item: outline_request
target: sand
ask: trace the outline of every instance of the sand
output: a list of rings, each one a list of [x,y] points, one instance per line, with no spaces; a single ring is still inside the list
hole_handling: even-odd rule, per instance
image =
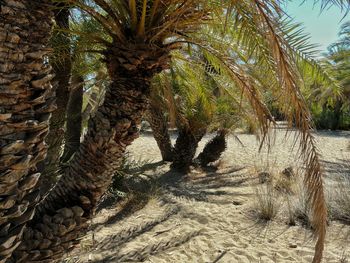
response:
[[[287,224],[288,217],[282,208],[273,221],[261,221],[255,215],[254,209],[257,180],[255,172],[272,168],[278,170],[291,166],[298,167],[303,165],[298,158],[297,149],[292,150],[294,131],[286,138],[284,129],[277,129],[276,140],[270,154],[265,147],[260,154],[258,150],[259,144],[254,135],[242,134],[237,135],[239,141],[231,135],[228,140],[228,148],[224,155],[217,171],[205,171],[195,170],[182,181],[163,186],[144,204],[136,211],[131,213],[125,212],[119,204],[100,210],[92,222],[91,231],[82,239],[81,246],[68,255],[64,262],[206,262],[236,262],[240,263],[251,262],[312,262],[314,241],[309,228],[301,225],[291,226]],[[318,132],[315,136],[325,167],[325,179],[327,185],[332,185],[332,181],[339,175],[350,174],[349,167],[344,160],[350,160],[350,132]],[[346,256],[350,259],[350,227],[339,222],[332,221],[329,226],[323,263],[345,263]],[[129,150],[134,159],[155,163],[161,161],[156,143],[151,135],[143,135],[133,143]],[[144,173],[151,176],[165,173],[169,170],[166,164]],[[209,134],[201,143],[199,151],[210,137]],[[281,207],[286,205],[282,200]]]

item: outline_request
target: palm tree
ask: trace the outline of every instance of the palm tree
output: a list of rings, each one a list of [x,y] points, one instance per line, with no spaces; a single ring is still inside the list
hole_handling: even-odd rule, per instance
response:
[[[316,126],[320,128],[332,129],[347,128],[344,120],[349,112],[349,107],[346,106],[349,102],[350,94],[350,81],[349,76],[350,62],[349,58],[350,52],[350,22],[347,22],[342,25],[339,35],[340,39],[333,44],[329,46],[328,51],[325,58],[321,60],[321,62],[338,85],[336,86],[325,83],[311,82],[308,89],[305,90],[306,97],[311,105],[312,111],[315,117]]]
[[[223,129],[222,129],[217,132],[216,136],[211,139],[211,140],[207,142],[203,150],[198,156],[195,161],[201,165],[203,167],[205,167],[210,163],[217,161],[221,156],[221,155],[225,150],[227,145],[226,142],[226,136],[228,132],[227,130]]]
[[[69,99],[67,103],[66,116],[66,129],[64,135],[65,140],[63,153],[60,159],[60,163],[67,163],[75,152],[79,149],[80,143],[80,139],[82,134],[83,128],[94,108],[98,107],[97,94],[98,92],[101,97],[104,91],[104,86],[108,81],[103,63],[101,63],[101,56],[97,54],[83,52],[83,50],[87,48],[88,44],[84,38],[84,37],[79,36],[73,38],[71,41],[72,64],[71,81]],[[71,25],[73,30],[91,30],[89,21],[83,21]],[[86,106],[83,110],[84,98],[84,93],[88,93],[91,95],[87,100]],[[93,87],[98,84],[98,91]],[[79,19],[73,16],[72,20]]]
[[[168,129],[168,122],[166,117],[164,113],[161,108],[157,105],[150,103],[148,111],[146,115],[146,118],[149,123],[153,133],[153,135],[156,141],[162,156],[162,160],[166,162],[173,160],[173,148],[170,137]]]
[[[102,28],[99,32],[107,32],[109,36],[101,35],[94,36],[95,41],[105,46],[103,52],[111,81],[111,84],[106,93],[104,102],[90,121],[88,131],[83,142],[66,169],[57,185],[39,207],[34,222],[40,222],[42,216],[48,213],[62,215],[62,211],[70,211],[68,207],[82,207],[84,218],[90,217],[99,199],[109,184],[113,173],[117,168],[126,146],[130,144],[137,136],[137,126],[140,122],[143,113],[147,108],[147,101],[150,91],[150,83],[153,76],[168,67],[170,50],[179,47],[179,42],[196,42],[196,29],[215,12],[210,12],[213,4],[208,2],[189,1],[180,4],[176,1],[166,4],[160,1],[155,1],[147,5],[147,1],[114,2],[94,1],[101,9],[102,13],[95,11],[96,6],[85,4],[81,2],[70,1],[94,18]],[[215,54],[222,62],[226,69],[231,72],[232,77],[250,99],[260,118],[264,132],[268,132],[266,119],[268,112],[259,99],[252,81],[245,79],[244,73],[236,70],[233,66],[238,66],[237,62],[229,61]],[[271,24],[276,22],[269,12],[269,7],[257,2],[247,6],[237,6],[238,10],[243,10],[260,14],[262,18],[258,21],[254,21],[254,28],[259,28],[262,21],[271,31],[272,37],[271,42],[278,45],[278,51],[279,56],[285,55],[282,46],[281,40]],[[284,74],[277,74],[286,77],[281,81],[288,82],[287,88],[294,93],[298,112],[304,114],[308,111],[299,100],[298,94],[293,76],[289,74],[291,66],[286,56],[282,62],[285,69]],[[33,237],[28,233],[28,238],[21,249],[29,251],[41,247],[43,241],[39,240],[39,247],[31,247]],[[70,239],[74,239],[80,232],[81,225],[76,220],[71,220],[71,225],[79,226],[69,232]],[[193,133],[190,142],[195,141],[203,135]],[[45,249],[51,251],[52,244],[45,243]],[[37,259],[47,258],[47,254],[38,254]],[[66,219],[71,219],[73,212],[66,212]],[[264,36],[267,28],[261,28],[260,37]],[[307,132],[305,124],[299,124],[303,131]],[[44,231],[37,227],[40,223],[32,227],[36,231]],[[277,53],[268,55],[277,60]],[[63,231],[61,240],[65,240],[66,231]],[[300,121],[307,121],[306,116],[301,116]],[[238,26],[246,22],[237,20]],[[97,160],[91,160],[90,156],[94,156]],[[309,145],[308,139],[303,144]],[[50,232],[55,231],[54,226]],[[104,17],[104,12],[109,15]],[[213,54],[216,49],[211,49]]]
[[[266,72],[273,76],[277,87],[277,83],[288,93],[291,107],[285,110],[301,131],[301,149],[308,167],[306,180],[314,210],[316,231],[319,236],[314,262],[320,262],[322,254],[325,233],[326,215],[318,156],[310,129],[310,115],[300,92],[297,66],[291,53],[292,47],[286,40],[288,32],[282,31],[279,22],[283,13],[277,3],[263,0],[239,1],[197,1],[157,0],[151,1],[67,0],[94,19],[98,31],[89,33],[92,52],[102,52],[107,67],[111,82],[106,91],[104,102],[99,106],[95,114],[89,121],[87,133],[79,148],[67,166],[61,170],[61,178],[56,186],[38,207],[35,217],[25,231],[23,242],[13,254],[15,262],[41,261],[51,262],[55,259],[60,258],[64,250],[70,248],[76,240],[77,236],[86,230],[86,220],[91,217],[98,201],[109,185],[114,172],[118,167],[126,147],[138,136],[137,126],[147,108],[151,81],[154,75],[169,67],[170,50],[182,47],[182,43],[191,43],[201,47],[211,54],[213,65],[218,64],[232,79],[252,105],[260,123],[262,134],[267,135],[269,126],[269,112],[261,101],[260,93],[253,79],[246,74],[238,60],[219,52],[217,48],[226,39],[217,36],[210,45],[206,38],[223,23],[230,34],[240,34],[239,42],[228,44],[230,53],[240,53],[255,54],[256,63],[270,69]],[[34,50],[43,51],[49,31],[49,23],[45,23],[50,17],[41,4],[45,1],[18,1],[15,11],[21,10],[21,15],[31,17],[17,23],[26,23],[23,32],[33,29],[30,40]],[[4,0],[5,8],[1,8],[2,16],[0,31],[15,23],[19,16],[18,12],[9,12],[12,1]],[[35,127],[45,129],[47,124],[40,126],[32,125],[31,117],[19,127],[6,124],[7,134],[15,133],[16,139],[25,139],[20,127],[25,127],[26,137]],[[23,150],[25,168],[34,167],[44,154],[46,150],[41,151],[26,146]],[[35,76],[21,72],[19,80],[29,82],[34,87],[48,83],[47,71],[43,71]],[[50,90],[47,88],[33,91],[27,88],[33,96],[24,98],[29,100]],[[10,124],[12,114],[17,112],[13,105],[6,110],[10,115],[1,115]],[[8,62],[1,70],[7,72],[16,72]],[[20,217],[19,221],[6,219],[5,223],[10,222],[22,224],[27,221]],[[37,156],[40,151],[40,157],[30,163],[27,156]],[[16,31],[13,38],[5,37],[6,42],[16,41]],[[43,67],[42,54],[37,65]],[[11,249],[18,246],[18,242],[10,244]],[[42,122],[40,111],[35,117]],[[338,4],[345,4],[345,1],[333,1]],[[1,141],[8,142],[2,134]],[[11,254],[12,250],[5,253],[6,257]],[[10,61],[6,52],[5,61]],[[2,146],[1,161],[4,158]],[[9,84],[4,90],[10,91]],[[226,12],[226,19],[221,15]]]
[[[48,133],[50,114],[54,109],[54,94],[49,81],[54,77],[50,74],[51,68],[45,61],[49,51],[46,47],[50,36],[52,13],[47,8],[48,1],[11,1],[5,0],[0,3],[0,91],[0,209],[0,262],[4,262],[11,256],[13,251],[20,245],[26,224],[33,216],[35,207],[39,198],[39,190],[37,184],[40,174],[35,166],[44,159],[46,153],[45,137]]]
[[[183,172],[187,172],[193,161],[198,145],[198,144],[207,131],[215,130],[218,127],[209,127],[215,125],[220,125],[216,116],[216,105],[219,101],[218,86],[210,77],[206,71],[206,63],[200,59],[197,55],[177,52],[173,53],[173,57],[170,70],[158,75],[153,82],[153,90],[158,91],[158,96],[151,98],[151,105],[158,102],[159,112],[159,116],[152,116],[158,120],[152,122],[162,123],[162,129],[159,129],[160,125],[151,128],[155,133],[155,140],[159,141],[158,145],[163,145],[167,144],[172,152],[172,167]],[[164,116],[166,111],[174,124],[175,122],[178,129],[178,137],[174,149],[170,148],[172,147],[167,128],[167,123],[161,120]],[[230,102],[230,109],[235,102]],[[221,124],[228,120],[221,119]],[[232,120],[233,116],[231,114],[228,119]],[[158,140],[162,137],[162,141]]]
[[[167,109],[170,104],[173,100],[169,91],[169,88],[163,88],[165,87],[169,87],[169,83],[166,83],[167,79],[162,78],[158,76],[154,78],[152,82],[150,99],[149,108],[146,114],[146,118],[150,125],[155,140],[161,153],[162,159],[164,161],[173,161],[173,148],[169,133],[168,126],[169,116],[167,116]]]
[[[78,74],[73,74],[71,81],[69,98],[67,106],[66,115],[66,130],[64,134],[65,138],[64,148],[62,156],[59,162],[67,162],[78,149],[80,145],[80,139],[82,132],[82,110],[83,106],[84,84],[84,77]]]
[[[174,147],[173,160],[171,167],[182,172],[187,172],[192,163],[199,143],[207,131],[207,127],[213,118],[214,97],[212,92],[213,86],[207,81],[204,66],[195,59],[187,58],[188,60],[182,61],[187,55],[173,54],[173,59],[170,72],[166,75],[171,79],[167,81],[172,83],[171,87],[174,105],[169,105],[169,111],[175,118],[176,125],[178,130],[178,136]]]
[[[189,22],[202,19],[206,14],[201,9],[197,12],[188,12],[196,9],[197,4],[174,5],[175,10],[171,10],[168,17],[164,17],[164,11],[168,11],[168,5],[158,2],[147,24],[145,20],[147,6],[141,7],[142,13],[139,12],[139,2],[136,6],[120,3],[118,10],[125,13],[123,28],[115,27],[119,20],[115,19],[112,25],[104,19],[90,7],[78,4],[83,9],[94,15],[111,36],[112,42],[101,39],[106,45],[104,52],[106,62],[111,81],[111,85],[106,91],[104,102],[98,109],[94,117],[89,120],[89,126],[83,142],[66,169],[62,171],[63,175],[56,186],[42,203],[38,206],[36,215],[31,226],[27,231],[21,247],[16,252],[16,262],[26,261],[32,250],[42,251],[32,259],[38,260],[51,259],[62,256],[65,245],[69,247],[70,241],[75,239],[82,230],[86,229],[86,219],[92,215],[98,201],[109,185],[114,171],[118,169],[120,161],[126,148],[138,135],[137,126],[140,122],[143,114],[147,108],[147,100],[150,90],[150,81],[155,74],[167,67],[170,49],[174,46],[163,43],[164,39],[177,28],[184,33],[193,28]],[[48,238],[36,239],[31,233],[40,232],[42,237],[55,233],[58,228],[64,229],[59,233],[60,242],[53,242]],[[45,216],[55,216],[63,218],[53,225],[48,225],[46,229],[42,229],[42,221]],[[146,35],[146,26],[152,29],[164,24],[164,29],[157,34]],[[119,14],[115,12],[113,7],[109,6],[107,10],[112,18]],[[129,18],[128,11],[132,12]],[[45,251],[50,251],[49,255]]]
[[[69,28],[69,22],[70,10],[65,4],[59,3],[53,8],[54,14],[55,25],[50,45],[54,49],[50,57],[50,63],[53,68],[54,77],[53,82],[56,95],[56,104],[57,108],[53,112],[50,121],[50,129],[45,141],[49,146],[45,160],[38,165],[39,168],[42,172],[42,176],[40,177],[41,195],[45,195],[57,180],[57,174],[64,138],[64,128],[66,120],[66,110],[69,97],[69,92],[71,73],[72,64],[70,44],[70,36],[67,31]]]

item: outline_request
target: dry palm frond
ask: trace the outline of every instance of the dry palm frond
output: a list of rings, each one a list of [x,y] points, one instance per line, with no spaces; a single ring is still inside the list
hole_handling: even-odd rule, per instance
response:
[[[255,0],[256,6],[258,11],[261,15],[259,20],[266,26],[267,36],[270,41],[270,45],[272,49],[275,60],[278,61],[278,72],[281,85],[290,96],[290,105],[293,105],[293,109],[291,109],[292,114],[290,121],[295,123],[296,127],[301,131],[300,142],[300,150],[306,161],[306,175],[305,180],[309,193],[309,197],[312,204],[314,226],[318,239],[316,246],[316,252],[313,262],[320,262],[322,257],[322,253],[324,246],[324,242],[326,230],[326,224],[327,210],[324,197],[321,169],[318,152],[316,148],[314,137],[311,133],[312,128],[310,123],[311,119],[310,113],[300,91],[296,77],[295,67],[290,63],[290,59],[284,48],[285,42],[278,33],[273,19],[271,19],[272,12],[269,6],[263,1]]]

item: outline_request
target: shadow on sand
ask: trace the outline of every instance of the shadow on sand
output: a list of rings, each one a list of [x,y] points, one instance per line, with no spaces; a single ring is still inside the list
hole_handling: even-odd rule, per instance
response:
[[[168,235],[164,238],[154,240],[139,247],[124,251],[127,244],[144,234],[150,231],[160,224],[170,219],[181,211],[181,216],[186,216],[191,211],[184,211],[182,207],[177,201],[178,198],[214,203],[222,201],[210,197],[214,196],[219,197],[233,194],[225,190],[225,188],[238,186],[248,181],[250,179],[240,177],[237,173],[244,168],[230,168],[223,171],[210,168],[200,171],[201,177],[197,177],[192,173],[186,175],[172,170],[160,173],[155,178],[147,178],[148,182],[144,184],[145,188],[142,193],[138,193],[131,191],[129,198],[115,205],[117,212],[102,223],[92,225],[91,231],[96,231],[101,228],[114,224],[123,219],[132,215],[147,205],[149,198],[146,197],[151,195],[159,201],[164,209],[162,214],[153,219],[145,220],[140,224],[122,230],[111,235],[106,236],[93,247],[93,251],[98,251],[99,259],[93,259],[88,262],[141,262],[146,260],[150,255],[154,255],[175,247],[179,246],[202,234],[202,230],[198,229],[185,232],[181,232],[174,235]],[[163,163],[154,163],[142,166],[135,174],[137,176],[148,170],[158,169]],[[172,230],[172,229],[159,232],[158,234]],[[154,191],[155,187],[157,190],[155,195]],[[222,202],[228,198],[223,198]],[[175,224],[172,228],[176,228]]]

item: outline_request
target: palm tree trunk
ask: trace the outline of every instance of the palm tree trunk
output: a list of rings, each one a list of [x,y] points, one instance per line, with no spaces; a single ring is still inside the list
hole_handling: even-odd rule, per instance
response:
[[[52,78],[51,69],[44,61],[49,51],[45,48],[48,42],[52,16],[46,1],[8,0],[1,0],[0,5],[0,197],[0,263],[5,262],[20,244],[25,226],[32,217],[39,198],[38,181],[40,174],[37,170],[36,165],[45,158],[47,148],[44,141],[48,131],[50,114],[54,109],[54,96],[50,82]]]
[[[49,146],[46,159],[39,165],[39,169],[42,170],[42,176],[40,180],[41,188],[41,194],[44,195],[54,185],[57,180],[57,175],[59,163],[62,152],[62,148],[65,134],[64,129],[66,118],[66,111],[69,98],[69,91],[71,71],[72,64],[69,46],[70,37],[68,32],[56,31],[55,32],[52,37],[52,43],[54,50],[53,54],[50,56],[53,63],[51,63],[55,76],[53,81],[56,94],[56,101],[57,109],[52,114],[49,133],[46,139],[46,142]],[[69,29],[69,9],[63,6],[58,6],[54,8],[54,16],[57,29]]]
[[[80,76],[73,76],[72,79],[70,94],[68,103],[67,108],[67,116],[65,137],[64,152],[61,159],[63,163],[68,161],[72,156],[76,152],[80,145],[80,140],[82,129],[82,113],[83,95],[84,79]]]
[[[226,139],[227,131],[224,129],[222,129],[218,131],[216,136],[209,141],[205,146],[203,150],[198,156],[195,161],[200,164],[203,167],[207,166],[209,163],[217,161],[221,156],[221,154],[225,151],[226,147]]]
[[[148,111],[147,118],[147,119],[150,124],[153,134],[161,153],[163,162],[164,161],[172,161],[173,157],[173,149],[168,131],[168,127],[166,119],[162,110],[155,106],[151,103]]]
[[[136,46],[130,51],[131,45],[123,50],[119,47],[106,52],[107,64],[111,78],[111,85],[107,90],[103,104],[98,109],[94,117],[89,120],[88,130],[83,141],[67,167],[62,172],[62,176],[55,188],[51,191],[47,197],[39,206],[30,226],[24,234],[24,243],[16,250],[15,262],[30,262],[34,261],[47,262],[53,262],[62,257],[63,253],[77,242],[77,238],[87,230],[87,220],[92,216],[101,197],[105,192],[110,184],[112,176],[119,166],[126,148],[138,135],[138,127],[144,113],[148,107],[148,98],[150,91],[150,82],[152,77],[167,66],[169,56],[167,49],[140,46]],[[142,57],[142,63],[139,62]]]
[[[203,129],[199,129],[197,132],[192,130],[187,126],[179,129],[179,132],[174,149],[173,162],[171,166],[174,169],[184,173],[188,172],[191,164],[192,164],[198,145],[198,144],[205,134],[207,130]]]

